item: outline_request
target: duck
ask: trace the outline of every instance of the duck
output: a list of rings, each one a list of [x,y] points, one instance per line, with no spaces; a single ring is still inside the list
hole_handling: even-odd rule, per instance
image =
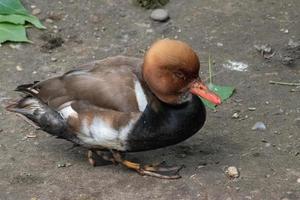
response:
[[[101,60],[96,60],[73,69],[61,75],[42,81],[17,86],[16,91],[24,94],[18,99],[14,100],[7,105],[6,109],[22,116],[31,124],[41,130],[59,138],[67,140],[88,150],[88,160],[94,167],[98,157],[110,162],[122,165],[143,175],[166,179],[176,179],[181,177],[178,172],[183,166],[167,166],[162,163],[145,165],[127,160],[123,157],[126,152],[138,152],[152,150],[177,144],[196,134],[203,126],[206,120],[206,110],[201,98],[217,105],[221,103],[220,97],[208,89],[199,76],[200,62],[197,54],[187,43],[177,40],[165,39],[155,41],[146,52],[143,59],[134,57],[120,56],[109,57]]]

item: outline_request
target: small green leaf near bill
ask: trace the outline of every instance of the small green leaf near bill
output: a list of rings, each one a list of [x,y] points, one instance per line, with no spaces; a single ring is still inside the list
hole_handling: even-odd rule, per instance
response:
[[[221,98],[222,102],[223,102],[232,96],[233,92],[234,92],[235,88],[228,86],[221,86],[210,83],[206,85],[208,86],[208,88],[215,93]],[[216,106],[216,105],[213,104],[202,98],[201,99],[205,105],[207,107],[211,109],[215,110]]]
[[[18,25],[7,23],[0,23],[0,43],[4,42],[5,41],[23,42],[31,42],[27,39],[26,34],[25,27],[22,25]]]

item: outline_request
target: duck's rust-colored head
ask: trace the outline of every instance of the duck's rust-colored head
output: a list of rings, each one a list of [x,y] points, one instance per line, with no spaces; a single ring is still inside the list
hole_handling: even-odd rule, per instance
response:
[[[217,95],[212,92],[204,85],[199,76],[200,63],[197,55],[190,46],[183,42],[175,40],[163,39],[155,42],[145,54],[143,66],[143,77],[152,92],[162,101],[169,104],[179,104],[184,102],[191,96],[190,93],[197,95],[215,104],[220,104],[221,100]]]

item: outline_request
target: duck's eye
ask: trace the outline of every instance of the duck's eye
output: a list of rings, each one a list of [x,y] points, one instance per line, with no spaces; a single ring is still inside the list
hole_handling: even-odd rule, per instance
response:
[[[179,71],[178,71],[174,72],[174,73],[177,78],[184,79],[185,80],[186,79],[185,75],[181,72]]]

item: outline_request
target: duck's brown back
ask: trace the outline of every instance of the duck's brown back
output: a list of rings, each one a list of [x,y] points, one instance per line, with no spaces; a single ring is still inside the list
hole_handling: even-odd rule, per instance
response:
[[[95,106],[122,112],[140,112],[139,105],[136,95],[136,83],[140,78],[142,60],[137,58],[120,56],[117,56],[98,61],[81,66],[64,74],[64,75],[49,79],[38,83],[33,86],[37,93],[38,97],[52,108],[55,109],[61,109],[66,103],[76,101],[82,101]]]

